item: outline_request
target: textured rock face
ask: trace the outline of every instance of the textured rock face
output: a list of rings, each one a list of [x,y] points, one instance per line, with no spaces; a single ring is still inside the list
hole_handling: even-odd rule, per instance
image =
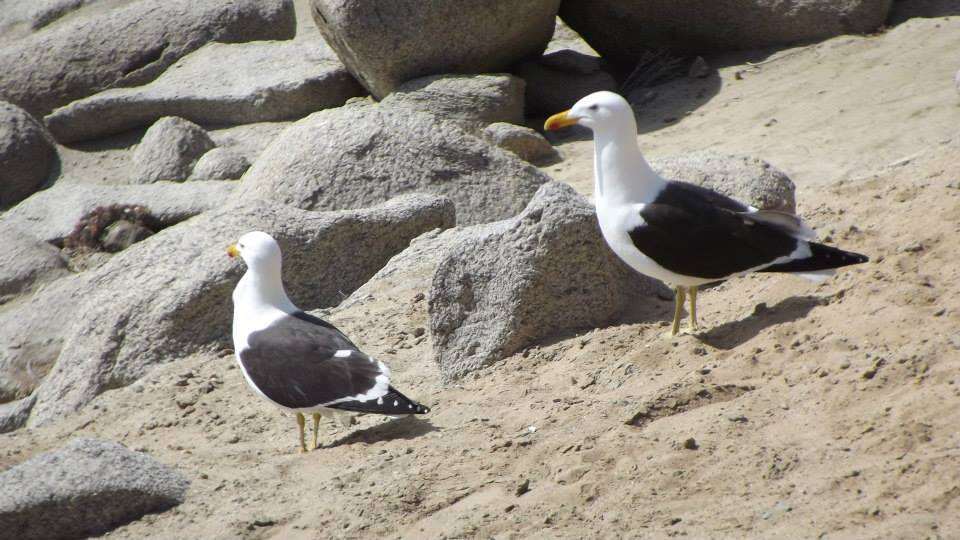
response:
[[[101,392],[134,382],[156,363],[174,360],[207,347],[228,346],[232,313],[231,292],[244,269],[241,263],[224,255],[225,247],[249,230],[262,230],[275,235],[284,251],[284,278],[290,297],[305,310],[333,305],[379,270],[391,256],[405,248],[412,239],[426,231],[453,226],[453,205],[446,199],[423,195],[408,195],[374,208],[341,212],[315,213],[266,202],[224,207],[162,231],[122,251],[100,267],[82,274],[69,290],[55,289],[52,293],[81,299],[75,313],[83,313],[52,334],[61,340],[54,366],[37,390],[37,399],[28,426],[52,421],[83,406]],[[6,363],[12,370],[23,363],[13,358]],[[21,324],[38,324],[27,317]]]
[[[0,0],[0,40],[6,39],[13,40],[20,39],[32,33],[85,6],[109,0],[37,0],[26,2],[19,0]]]
[[[453,2],[438,0],[375,0],[369,3],[352,0],[312,0],[313,17],[323,36],[358,80],[378,99],[382,99],[404,82],[423,76],[444,73],[486,73],[502,71],[518,61],[541,53],[551,37],[560,0],[472,0]]]
[[[699,152],[676,157],[668,157],[651,161],[652,168],[666,178],[688,182],[713,190],[760,209],[781,211],[792,213],[796,213],[795,185],[786,174],[763,160],[747,156],[718,154],[709,152]]]
[[[627,63],[635,62],[645,50],[669,49],[679,53],[703,53],[718,49],[742,49],[759,48],[822,39],[843,34],[873,32],[885,23],[893,0],[726,0],[719,2],[707,0],[563,0],[559,15],[594,48],[606,57]]]
[[[213,148],[215,144],[203,128],[187,120],[176,117],[166,117],[160,119],[149,128],[133,153],[133,182],[144,184],[163,180],[170,181],[181,181],[186,179],[201,156]]]
[[[148,185],[69,185],[57,184],[32,196],[4,214],[0,219],[0,228],[8,224],[18,226],[43,241],[57,243],[72,232],[76,224],[82,217],[100,206],[119,205],[138,205],[146,207],[159,222],[160,226],[166,227],[208,210],[222,206],[234,189],[235,182],[209,182],[185,183],[156,182]]]
[[[525,96],[528,112],[532,114],[547,115],[568,109],[582,97],[598,91],[617,91],[617,84],[613,76],[602,69],[601,60],[597,57],[566,49],[547,54],[538,59],[525,62],[517,66],[513,71],[526,82],[526,92]]]
[[[9,103],[0,101],[0,209],[14,205],[38,190],[46,180],[57,159],[57,152],[51,139],[41,124],[22,109]]]
[[[142,453],[131,451],[118,443],[89,438],[76,438],[61,448],[35,457],[0,474],[0,483],[5,487],[0,494],[0,529],[11,538],[26,540],[58,538],[76,538],[102,534],[121,524],[134,520],[147,513],[163,511],[183,502],[190,483],[181,473]]]
[[[6,224],[0,224],[0,294],[0,303],[6,298],[28,291],[37,284],[54,279],[67,273],[66,266],[55,247],[35,238],[26,230],[17,226]]]
[[[152,80],[178,59],[210,41],[231,42],[293,38],[295,33],[295,17],[292,0],[237,0],[229,2],[214,0],[141,0],[99,16],[83,17],[42,30],[0,49],[0,98],[18,105],[37,116],[43,116],[53,109],[110,87],[133,86]]]
[[[436,270],[429,296],[430,323],[435,356],[445,380],[455,379],[510,355],[548,336],[560,332],[592,328],[615,321],[645,290],[652,291],[652,282],[629,269],[608,249],[601,235],[593,207],[567,185],[551,183],[542,186],[524,211],[514,218],[497,224],[453,247]]]
[[[455,122],[469,130],[480,128],[494,122],[505,122],[518,123],[524,120],[524,81],[510,75],[442,75],[419,78],[403,84],[381,102],[383,106],[395,108],[406,108],[432,114],[442,120]]]
[[[495,147],[448,122],[440,121],[428,114],[376,105],[353,104],[345,107],[315,113],[286,129],[261,155],[244,176],[236,194],[239,200],[263,199],[306,209],[334,209],[357,208],[379,203],[399,194],[420,191],[446,196],[456,203],[458,224],[471,224],[503,219],[518,213],[540,185],[549,180],[547,176],[515,156]]]
[[[210,43],[182,58],[151,83],[139,87],[110,89],[60,108],[45,118],[53,137],[64,143],[99,137],[150,124],[163,116],[178,116],[200,124],[241,124],[299,118],[315,111],[342,105],[346,99],[362,94],[363,90],[329,49],[321,43],[314,46],[301,41],[232,44]]]
[[[25,398],[0,404],[0,433],[6,433],[18,429],[24,425],[29,417],[29,414],[35,401],[35,395]]]
[[[204,154],[195,165],[190,177],[191,180],[230,180],[240,178],[251,165],[246,157],[232,150],[223,148],[214,148]]]
[[[541,135],[533,129],[508,123],[499,122],[488,125],[483,131],[483,136],[493,144],[515,154],[523,160],[533,163],[538,163],[557,158],[558,154],[554,147]]]

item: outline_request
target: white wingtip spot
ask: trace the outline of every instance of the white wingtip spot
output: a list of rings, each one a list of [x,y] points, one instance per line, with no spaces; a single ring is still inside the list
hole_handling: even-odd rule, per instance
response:
[[[413,405],[412,404],[408,404],[408,408],[413,409]]]
[[[396,399],[393,403],[394,406],[398,406],[398,402]]]
[[[378,397],[377,404],[379,405],[383,405],[383,399],[381,396],[379,399]]]
[[[343,358],[345,358],[351,356],[352,352],[351,350],[347,350],[343,349],[345,350],[337,350],[334,355],[334,357]]]

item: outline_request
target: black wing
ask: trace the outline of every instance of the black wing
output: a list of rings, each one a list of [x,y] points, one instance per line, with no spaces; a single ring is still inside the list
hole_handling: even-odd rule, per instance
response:
[[[385,414],[405,414],[427,412],[420,406],[408,407],[412,402],[389,386],[389,373],[384,366],[361,351],[337,328],[323,320],[298,311],[294,316],[283,318],[269,327],[248,336],[248,347],[238,353],[242,367],[253,384],[271,400],[282,406],[294,409],[322,406]],[[386,391],[384,395],[376,396],[378,386]],[[355,396],[362,396],[368,399],[347,399]]]
[[[668,181],[666,187],[657,197],[657,203],[679,206],[694,204],[704,204],[736,212],[748,212],[749,207],[736,200],[714,191],[697,185],[679,181]]]
[[[640,213],[645,223],[628,232],[636,248],[665,268],[677,274],[707,279],[719,279],[770,263],[780,257],[788,255],[796,249],[799,241],[779,227],[749,219],[748,215],[741,215],[748,209],[745,205],[709,190],[688,184],[671,182],[655,201],[646,205]]]

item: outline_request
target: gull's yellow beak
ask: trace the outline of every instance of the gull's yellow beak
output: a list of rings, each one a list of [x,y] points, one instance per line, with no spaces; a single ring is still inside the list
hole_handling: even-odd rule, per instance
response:
[[[548,131],[561,129],[562,128],[578,124],[578,119],[573,117],[569,116],[569,110],[567,110],[550,116],[546,121],[543,128]]]
[[[235,244],[231,244],[227,249],[226,252],[229,257],[234,258],[238,256],[239,256],[239,252]]]

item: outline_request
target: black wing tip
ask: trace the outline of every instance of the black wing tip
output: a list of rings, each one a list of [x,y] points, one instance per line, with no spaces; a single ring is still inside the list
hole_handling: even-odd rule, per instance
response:
[[[349,401],[336,404],[330,407],[344,410],[374,414],[393,415],[417,415],[430,413],[431,409],[406,397],[391,386],[388,394],[376,400],[360,401]]]

